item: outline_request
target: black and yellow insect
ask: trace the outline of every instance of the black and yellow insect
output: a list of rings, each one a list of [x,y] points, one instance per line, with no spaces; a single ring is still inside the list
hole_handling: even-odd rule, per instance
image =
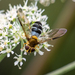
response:
[[[31,52],[30,53],[35,51],[35,47],[37,46],[38,48],[38,44],[40,44],[46,42],[48,40],[53,40],[58,38],[64,35],[67,31],[68,30],[64,28],[60,28],[54,29],[49,33],[49,38],[47,39],[38,41],[38,38],[39,36],[42,32],[42,23],[40,21],[36,21],[33,25],[32,27],[31,27],[29,22],[27,18],[23,12],[23,11],[20,7],[17,12],[18,19],[20,23],[25,34],[26,40],[27,38],[27,42],[25,43],[23,44],[25,44],[25,48],[27,52]],[[28,27],[31,34],[31,37],[30,37],[27,35],[25,27],[27,24],[27,28]],[[45,35],[45,34],[44,33],[44,35]]]

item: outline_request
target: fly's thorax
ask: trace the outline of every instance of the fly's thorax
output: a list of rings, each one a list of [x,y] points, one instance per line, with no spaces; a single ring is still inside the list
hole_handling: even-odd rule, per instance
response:
[[[40,35],[42,31],[42,26],[41,22],[37,21],[33,24],[31,31],[33,31],[31,33],[32,37],[34,35],[38,37]]]

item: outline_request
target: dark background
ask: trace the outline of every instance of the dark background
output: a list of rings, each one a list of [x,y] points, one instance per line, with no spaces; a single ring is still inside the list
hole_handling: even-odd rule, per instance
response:
[[[56,28],[65,28],[67,29],[67,33],[62,37],[61,38],[51,42],[48,42],[54,45],[54,46],[52,49],[50,46],[51,50],[52,51],[48,52],[47,51],[43,49],[41,50],[45,52],[43,56],[40,56],[38,53],[37,56],[33,56],[33,53],[24,57],[28,58],[27,59],[26,63],[25,61],[24,63],[21,70],[18,69],[18,67],[14,67],[14,62],[13,58],[14,54],[13,56],[12,54],[10,58],[5,57],[1,63],[0,61],[0,75],[43,75],[53,71],[70,63],[74,61],[75,61],[75,7],[74,2],[71,1],[73,0],[66,0],[63,4],[60,0],[56,0],[56,2],[55,3],[50,5],[49,7],[45,7],[42,5],[38,3],[38,7],[46,10],[45,11],[43,14],[44,15],[46,14],[48,17],[47,23],[49,24],[51,29]],[[13,5],[22,4],[23,6],[23,0],[1,0],[0,3],[0,10],[5,10],[9,9],[9,6],[7,5],[11,4],[13,7]],[[73,70],[72,70],[64,74],[65,75],[74,75],[75,73],[75,69]],[[14,50],[15,52],[19,53],[20,46],[21,45],[17,46],[15,50]]]

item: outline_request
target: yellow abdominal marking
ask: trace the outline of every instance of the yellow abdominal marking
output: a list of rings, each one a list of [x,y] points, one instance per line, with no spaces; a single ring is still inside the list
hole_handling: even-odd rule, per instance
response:
[[[37,36],[33,36],[31,37],[37,40]]]

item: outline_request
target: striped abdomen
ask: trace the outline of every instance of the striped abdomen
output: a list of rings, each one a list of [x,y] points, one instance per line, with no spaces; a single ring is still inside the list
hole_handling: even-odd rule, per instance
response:
[[[31,35],[33,36],[34,35],[38,37],[40,35],[42,31],[42,26],[41,22],[37,21],[33,24],[32,29]]]

